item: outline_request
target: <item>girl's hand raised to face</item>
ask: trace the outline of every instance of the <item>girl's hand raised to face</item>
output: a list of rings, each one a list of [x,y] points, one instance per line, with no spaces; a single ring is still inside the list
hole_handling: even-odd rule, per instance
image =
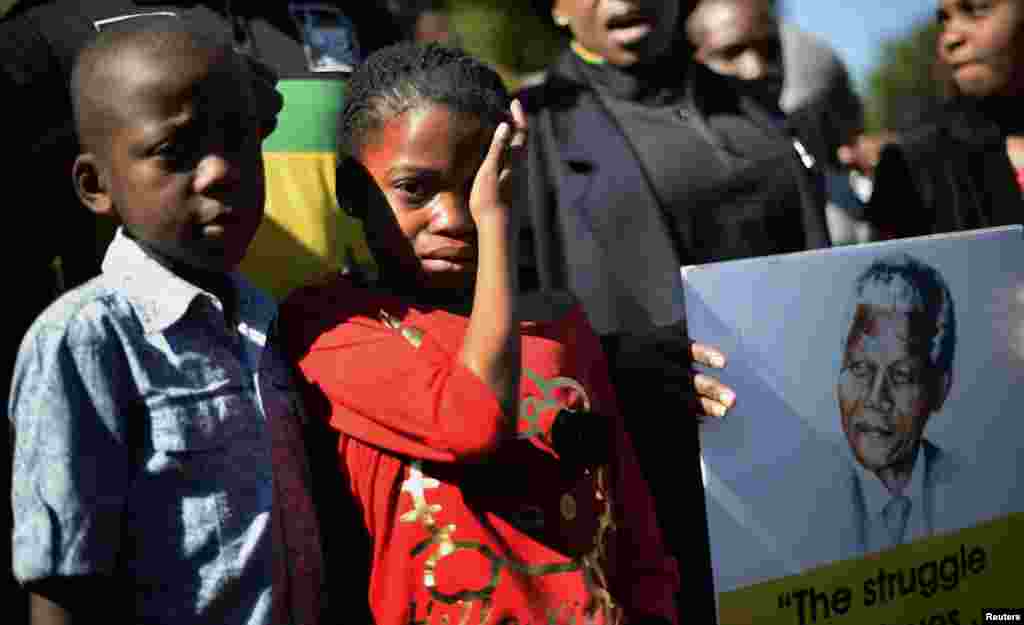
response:
[[[511,102],[511,119],[501,123],[496,129],[486,156],[475,176],[469,200],[469,210],[478,227],[485,221],[497,219],[502,220],[505,225],[511,225],[517,216],[514,207],[515,182],[513,178],[522,165],[528,130],[525,114],[518,100]]]

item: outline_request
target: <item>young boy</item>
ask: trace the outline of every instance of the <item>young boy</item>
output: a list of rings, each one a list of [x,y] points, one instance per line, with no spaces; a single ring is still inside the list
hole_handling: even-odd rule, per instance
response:
[[[274,303],[235,272],[261,220],[265,199],[260,143],[280,107],[280,100],[241,57],[180,19],[153,19],[99,34],[78,56],[72,77],[72,98],[82,150],[72,169],[78,197],[95,213],[116,216],[122,224],[104,259],[102,275],[61,297],[37,319],[22,342],[12,386],[11,413],[15,430],[13,563],[15,574],[30,592],[32,622],[233,623],[307,623],[317,620],[319,556],[316,526],[304,487],[298,409],[289,370],[273,345]],[[271,520],[271,506],[290,508],[287,518]]]

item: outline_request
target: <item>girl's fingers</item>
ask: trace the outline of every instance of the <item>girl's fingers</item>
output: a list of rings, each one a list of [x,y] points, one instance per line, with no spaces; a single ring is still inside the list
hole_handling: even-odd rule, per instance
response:
[[[478,175],[488,173],[495,176],[500,183],[504,183],[511,175],[517,164],[521,159],[527,139],[527,123],[525,114],[519,101],[514,99],[510,105],[511,115],[507,120],[500,123],[496,129],[487,155]]]
[[[510,139],[506,147],[506,158],[503,164],[502,177],[508,177],[508,170],[514,168],[521,159],[525,149],[527,138],[527,123],[525,114],[519,101],[514,99],[510,105],[511,113],[510,121],[512,125],[510,129]]]
[[[518,99],[514,99],[511,104],[512,119],[515,126],[515,132],[511,142],[512,147],[518,147],[525,145],[528,126],[526,117],[521,104]]]
[[[484,162],[481,166],[478,175],[489,170],[491,174],[497,176],[501,171],[505,165],[505,154],[509,144],[511,131],[508,123],[502,121],[495,130],[487,155]]]

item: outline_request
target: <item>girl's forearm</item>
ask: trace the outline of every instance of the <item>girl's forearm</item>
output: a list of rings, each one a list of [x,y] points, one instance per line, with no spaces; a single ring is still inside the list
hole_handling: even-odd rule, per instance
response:
[[[517,239],[514,235],[512,222],[503,216],[483,220],[477,224],[478,240],[478,260],[476,284],[470,321],[460,354],[460,360],[493,390],[503,408],[506,421],[506,433],[514,435],[518,410],[519,381],[521,366],[519,320],[517,306],[518,280],[516,266]]]

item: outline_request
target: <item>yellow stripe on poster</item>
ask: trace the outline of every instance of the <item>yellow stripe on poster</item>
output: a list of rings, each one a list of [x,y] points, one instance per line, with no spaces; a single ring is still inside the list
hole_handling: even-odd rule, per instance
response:
[[[265,216],[246,257],[240,267],[241,271],[257,285],[281,299],[292,290],[326,274],[338,272],[346,263],[346,248],[350,250],[351,258],[363,267],[372,267],[373,263],[360,223],[338,209],[335,193],[335,154],[327,152],[264,152],[267,196]]]
[[[1024,592],[1018,567],[1024,550],[1024,514],[1017,513],[951,534],[929,538],[861,559],[836,563],[801,574],[732,591],[719,596],[719,625],[777,624],[784,625],[982,625],[984,608],[1011,608],[1024,606]]]

